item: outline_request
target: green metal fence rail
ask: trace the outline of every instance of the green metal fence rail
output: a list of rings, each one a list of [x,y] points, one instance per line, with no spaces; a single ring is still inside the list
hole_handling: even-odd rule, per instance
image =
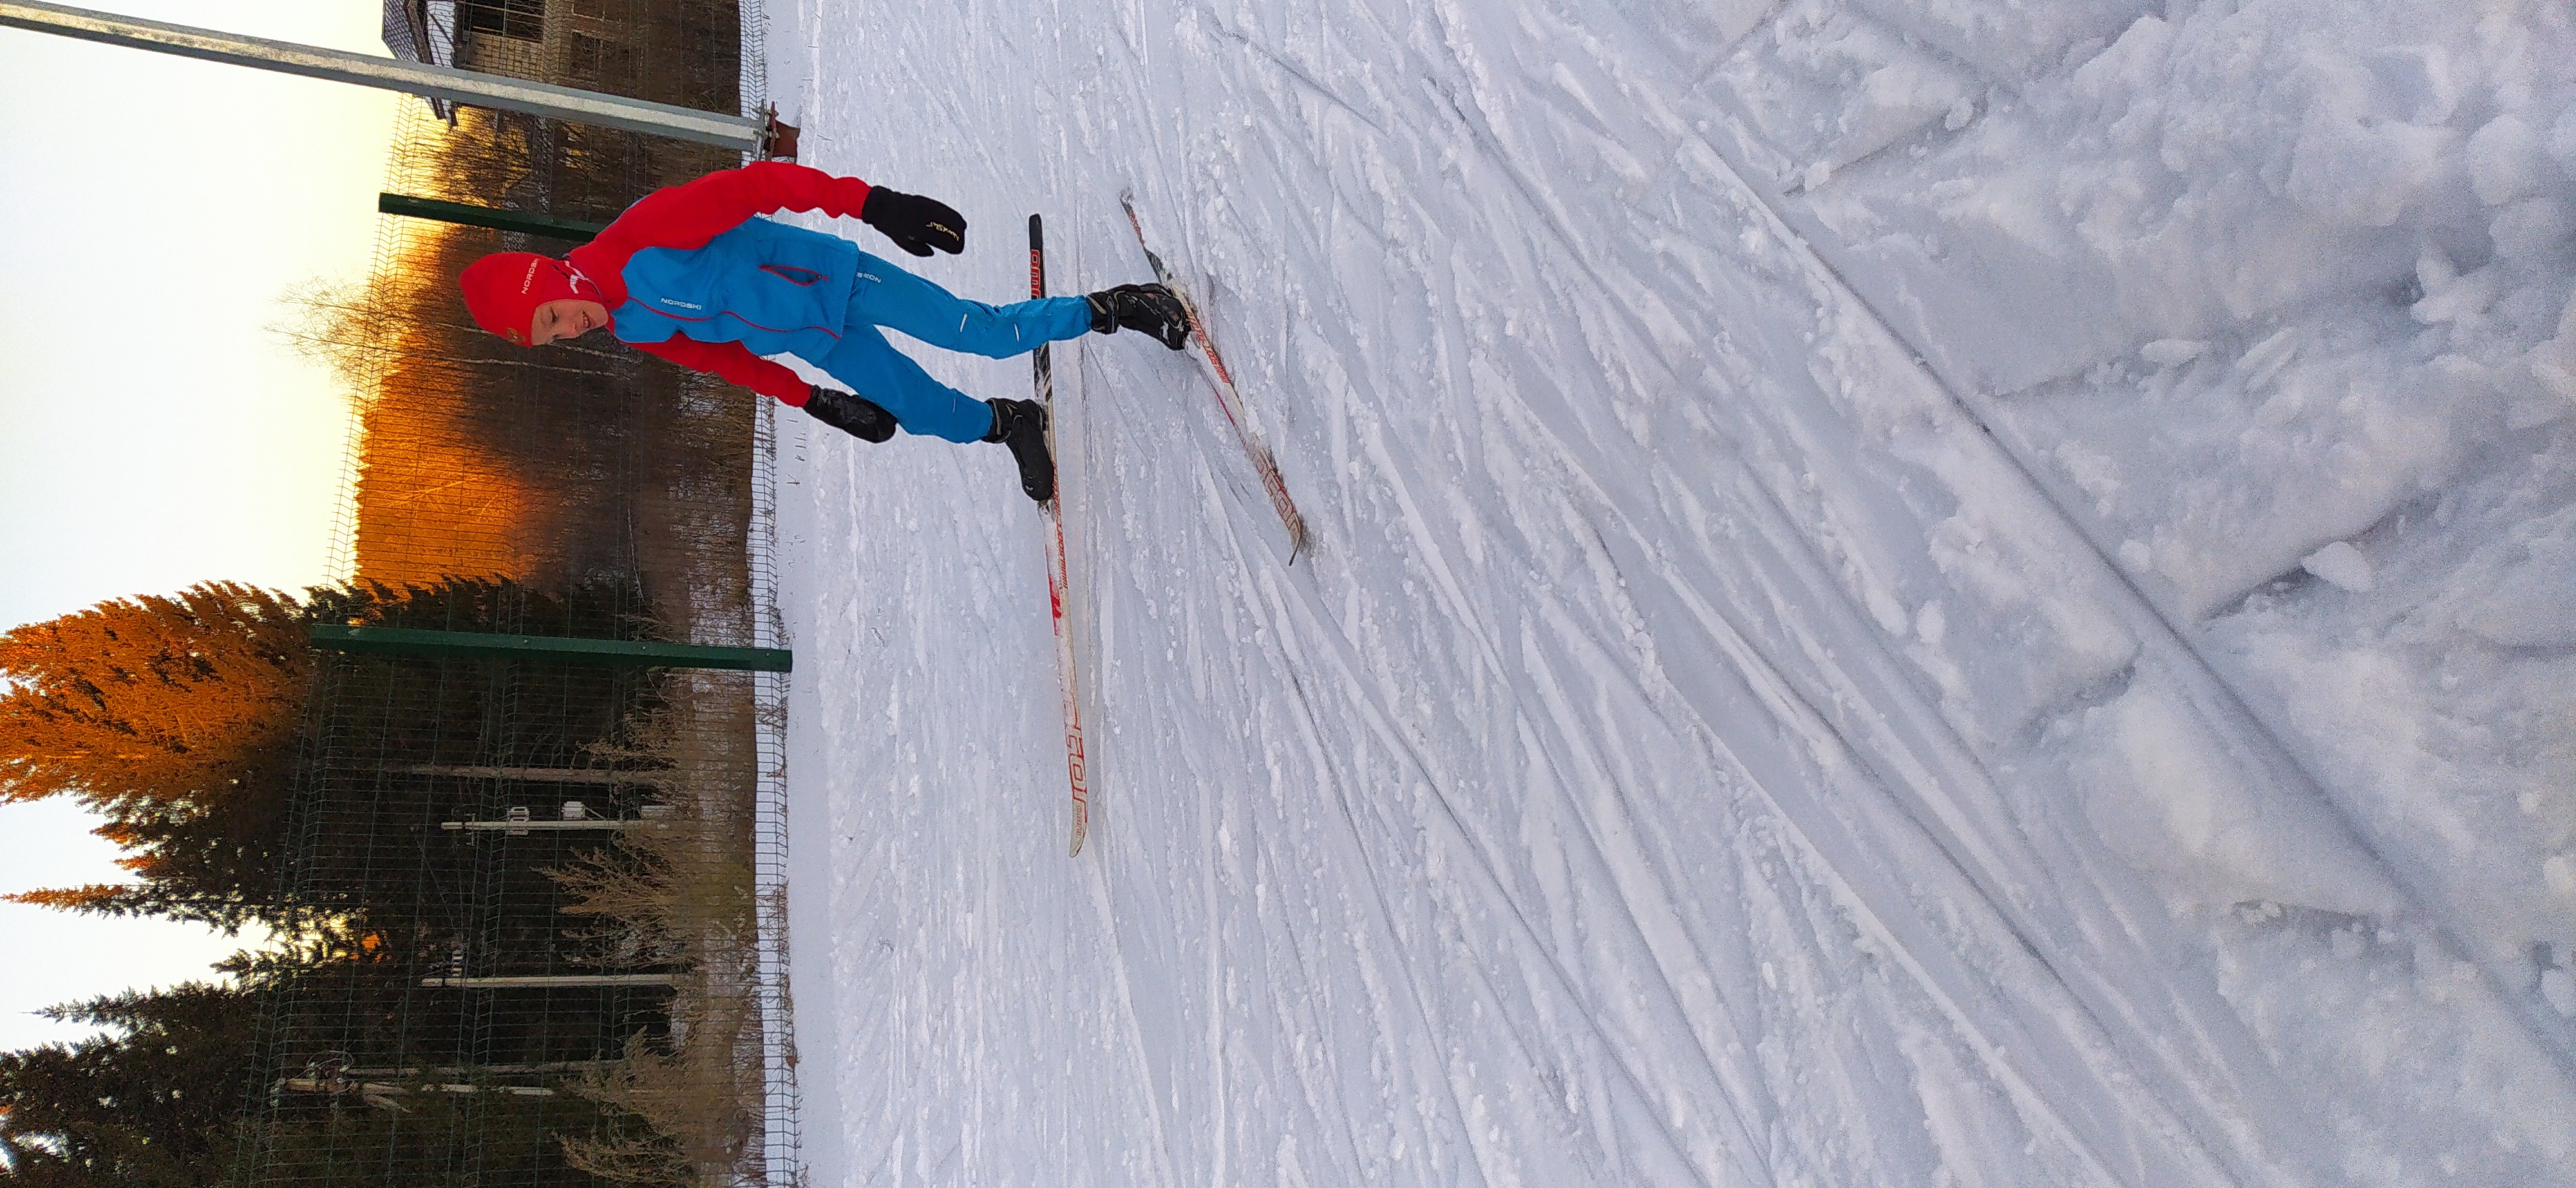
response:
[[[680,644],[662,642],[322,624],[311,627],[311,641],[316,648],[352,653],[624,665],[784,673],[792,670],[792,654],[788,649]]]
[[[605,229],[606,223],[391,193],[379,193],[377,210],[381,213],[554,238],[571,242],[588,242]]]

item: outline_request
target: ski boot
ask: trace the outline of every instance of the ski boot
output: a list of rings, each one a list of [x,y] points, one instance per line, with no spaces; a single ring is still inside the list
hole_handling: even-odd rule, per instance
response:
[[[1054,468],[1047,440],[1047,410],[1037,402],[1027,400],[997,399],[987,402],[993,413],[993,428],[980,440],[1007,445],[1017,463],[1024,492],[1034,501],[1043,504],[1053,499],[1055,492]]]
[[[1178,298],[1163,284],[1124,285],[1084,296],[1091,308],[1093,332],[1108,334],[1124,329],[1141,330],[1175,351],[1185,348],[1189,331],[1187,313]]]
[[[883,443],[892,437],[897,427],[896,419],[882,407],[861,396],[815,385],[811,387],[805,410],[817,420],[871,443]]]

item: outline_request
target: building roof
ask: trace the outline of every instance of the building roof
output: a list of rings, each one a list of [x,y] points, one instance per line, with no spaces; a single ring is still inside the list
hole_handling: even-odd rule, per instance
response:
[[[439,66],[455,66],[458,19],[456,0],[383,0],[383,42],[391,53],[398,58]],[[455,104],[448,100],[425,98],[436,115],[453,123],[455,119]]]

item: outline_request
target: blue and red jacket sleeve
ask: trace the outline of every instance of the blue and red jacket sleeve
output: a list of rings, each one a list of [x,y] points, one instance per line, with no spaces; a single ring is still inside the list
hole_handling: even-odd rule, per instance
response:
[[[689,369],[714,374],[732,383],[769,395],[792,407],[804,407],[810,396],[810,386],[790,369],[773,361],[758,357],[738,342],[704,343],[677,334],[663,341],[630,345]]]
[[[568,253],[570,261],[603,292],[604,303],[613,311],[628,301],[623,269],[635,252],[648,248],[695,249],[752,217],[782,210],[820,212],[837,217],[857,217],[873,188],[866,182],[791,163],[769,161],[712,173],[683,184],[659,189],[629,207],[591,242]],[[809,390],[787,367],[756,357],[738,343],[702,343],[676,336],[666,342],[634,345],[685,367],[709,372],[801,408]]]
[[[568,256],[582,272],[609,293],[612,310],[626,300],[622,269],[635,252],[648,248],[695,249],[752,217],[782,210],[822,212],[837,217],[857,217],[872,188],[866,181],[833,175],[793,163],[770,161],[712,173],[683,184],[659,189],[629,207],[590,243],[573,250]]]

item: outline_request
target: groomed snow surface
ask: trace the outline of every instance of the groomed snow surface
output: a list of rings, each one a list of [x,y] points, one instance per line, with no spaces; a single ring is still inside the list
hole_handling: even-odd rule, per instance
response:
[[[2576,1173],[2576,17],[2543,0],[1728,0],[800,3],[771,10],[770,78],[812,164],[955,202],[973,223],[969,253],[919,266],[961,294],[1002,302],[1025,293],[1024,216],[1044,212],[1060,292],[1146,278],[1118,194],[1198,291],[1318,544],[1297,564],[1199,369],[1136,335],[1084,339],[1056,356],[1095,788],[1091,844],[1072,860],[1039,522],[999,449],[908,438],[873,448],[789,416],[781,472],[792,692],[792,919],[806,1153],[817,1185],[2550,1185]],[[1024,396],[1028,367],[918,350],[934,372],[980,396]]]

